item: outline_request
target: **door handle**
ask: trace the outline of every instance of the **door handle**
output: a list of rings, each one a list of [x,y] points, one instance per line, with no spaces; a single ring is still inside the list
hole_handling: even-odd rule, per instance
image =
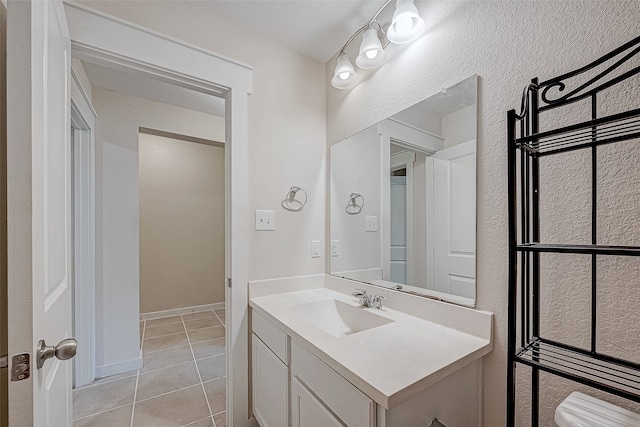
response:
[[[56,346],[47,346],[44,339],[39,341],[36,356],[37,364],[37,368],[40,369],[43,367],[45,361],[51,358],[55,357],[59,360],[67,360],[75,356],[77,351],[77,341],[71,337],[63,340]]]

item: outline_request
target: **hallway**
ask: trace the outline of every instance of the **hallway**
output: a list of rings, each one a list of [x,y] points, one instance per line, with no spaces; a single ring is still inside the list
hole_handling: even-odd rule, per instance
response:
[[[219,309],[148,320],[140,322],[144,366],[141,370],[101,379],[88,386],[74,390],[74,427],[94,426],[99,427],[159,427],[163,426],[226,427],[226,359],[224,309]]]

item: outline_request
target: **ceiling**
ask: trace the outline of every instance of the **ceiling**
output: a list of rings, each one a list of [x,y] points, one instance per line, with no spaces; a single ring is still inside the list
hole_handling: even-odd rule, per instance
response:
[[[304,55],[326,64],[337,53],[352,34],[368,22],[385,0],[189,0],[185,0],[185,6],[191,8],[213,14]],[[88,63],[83,63],[89,79],[93,87],[124,93],[151,100],[220,116],[224,116],[224,100],[141,76]],[[394,8],[392,3],[381,15],[379,21],[384,24],[390,22]]]
[[[213,1],[189,0],[190,7],[205,10],[226,20],[246,28],[275,42],[316,60],[325,63],[335,55],[353,33],[367,23],[384,2],[383,0],[220,0]],[[383,13],[383,23],[390,21],[394,8],[391,4]]]

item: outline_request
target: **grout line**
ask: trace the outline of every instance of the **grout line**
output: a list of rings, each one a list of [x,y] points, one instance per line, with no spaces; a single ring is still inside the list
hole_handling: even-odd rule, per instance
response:
[[[184,333],[186,333],[186,328],[184,331],[178,332],[152,337],[145,338],[149,340],[155,339],[162,338],[174,335],[178,335]],[[149,328],[154,328],[152,327],[151,327]]]
[[[191,426],[199,422],[207,419],[211,419],[212,421],[212,417],[210,416],[209,416],[202,419],[191,422],[182,426],[182,427],[186,427]],[[215,427],[215,422],[212,423],[214,423],[214,427]]]
[[[214,311],[214,315],[216,316],[222,325],[223,327],[224,325],[226,329],[225,323],[223,319],[221,319],[219,315]]]
[[[144,375],[149,373],[156,372],[160,370],[168,369],[173,368],[190,363],[195,363],[193,360],[191,361],[189,361],[177,363],[176,364],[158,368],[152,369],[144,372],[140,372],[140,374]]]
[[[140,372],[138,369],[138,372],[136,376],[136,382],[133,400],[132,412],[131,416],[130,427],[133,427],[133,423],[134,419],[135,409],[137,394],[139,379]]]
[[[77,421],[92,417],[108,412],[123,408],[129,406],[129,403],[125,405],[119,406],[100,411],[92,414],[77,418],[74,418],[73,421]]]
[[[191,344],[187,344],[185,345],[180,345],[172,347],[165,348],[151,351],[147,351],[146,354],[150,354],[172,349],[189,346]],[[144,356],[144,351],[143,354]]]
[[[209,408],[209,412],[211,419],[211,420],[214,424],[214,427],[215,427],[215,421],[213,421],[213,416],[210,403],[204,387],[204,383],[203,383],[199,368],[195,357],[189,336],[187,333],[187,338],[195,365],[198,376],[200,380],[200,383],[207,406]],[[183,317],[181,316],[185,329],[186,331],[186,325]]]
[[[144,402],[149,400],[164,396],[177,392],[185,390],[189,388],[196,387],[197,387],[198,383],[196,383],[190,385],[173,390],[156,395],[146,398],[142,399],[136,403],[139,403]]]

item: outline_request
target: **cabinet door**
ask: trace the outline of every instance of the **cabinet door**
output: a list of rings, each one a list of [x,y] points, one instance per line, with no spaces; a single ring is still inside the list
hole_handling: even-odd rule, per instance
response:
[[[261,427],[288,427],[288,403],[289,399],[288,374],[288,367],[253,333],[252,345],[253,353],[252,357],[253,393],[253,409],[254,415]]]
[[[302,383],[295,377],[292,380],[292,427],[342,427],[346,426],[342,423],[328,411],[320,401],[316,399]]]

